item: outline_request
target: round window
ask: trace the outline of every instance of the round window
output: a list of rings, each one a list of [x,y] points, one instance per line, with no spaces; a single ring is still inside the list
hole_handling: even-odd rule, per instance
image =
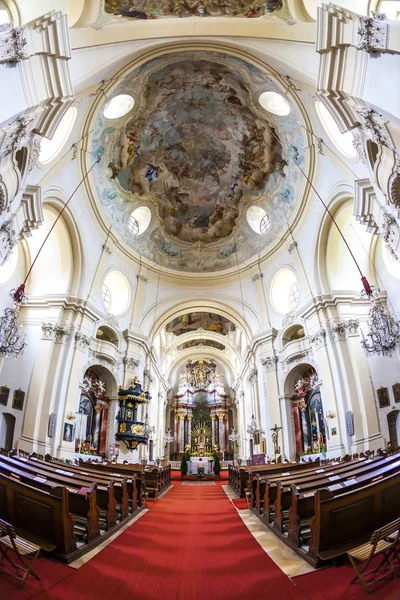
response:
[[[326,107],[321,101],[316,101],[316,110],[320,120],[332,143],[342,154],[348,158],[353,159],[357,158],[357,152],[353,144],[353,136],[351,132],[347,132],[342,134],[335,120]]]
[[[108,119],[116,119],[121,117],[125,115],[133,109],[135,102],[133,97],[127,94],[120,94],[108,101],[104,108],[103,113],[104,117]]]
[[[77,109],[74,107],[70,107],[61,120],[52,138],[52,139],[43,138],[40,145],[39,162],[42,164],[46,164],[52,161],[61,151],[68,139],[72,131],[77,115]]]
[[[125,276],[118,271],[110,271],[105,277],[102,290],[102,295],[103,305],[106,311],[116,316],[122,315],[128,308],[130,300],[130,286]]]
[[[285,314],[293,310],[295,310],[298,304],[300,292],[296,276],[292,270],[288,268],[282,268],[274,277],[271,284],[271,301],[274,308],[278,313]]]
[[[246,215],[247,220],[252,230],[259,234],[264,234],[270,228],[271,224],[269,216],[263,208],[259,206],[253,205],[248,208]]]
[[[267,111],[278,116],[288,116],[291,110],[288,102],[285,97],[280,94],[276,92],[271,91],[267,91],[262,93],[259,97],[259,102],[262,107]]]
[[[149,225],[151,220],[151,212],[149,208],[145,206],[142,206],[135,209],[131,214],[128,220],[128,229],[134,236],[145,232]]]

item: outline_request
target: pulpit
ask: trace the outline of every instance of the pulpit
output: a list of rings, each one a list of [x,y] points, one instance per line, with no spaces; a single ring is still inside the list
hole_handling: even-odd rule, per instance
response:
[[[213,462],[207,457],[190,457],[190,473],[197,476],[199,467],[204,467],[204,475],[209,475],[213,474]]]

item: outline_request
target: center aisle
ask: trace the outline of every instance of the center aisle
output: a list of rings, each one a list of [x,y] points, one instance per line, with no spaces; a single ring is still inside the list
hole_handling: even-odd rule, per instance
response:
[[[173,481],[174,487],[143,516],[96,556],[66,579],[37,597],[43,600],[73,599],[98,600],[242,600],[248,598],[255,600],[263,600],[267,597],[289,600],[304,600],[305,596],[282,572],[262,549],[250,533],[220,485],[182,485],[180,481]]]

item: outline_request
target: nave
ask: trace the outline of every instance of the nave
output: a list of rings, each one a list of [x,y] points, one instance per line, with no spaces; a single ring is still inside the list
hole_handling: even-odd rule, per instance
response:
[[[2,597],[8,600],[24,600],[30,598],[45,600],[65,600],[72,598],[79,600],[126,600],[134,598],[142,600],[235,600],[246,598],[260,600],[268,598],[291,600],[358,600],[365,597],[360,585],[348,585],[354,571],[349,564],[315,571],[305,563],[303,567],[294,553],[291,561],[290,552],[277,540],[266,549],[264,527],[257,524],[257,520],[239,499],[236,504],[232,502],[225,470],[218,482],[182,482],[178,472],[173,472],[171,488],[156,501],[148,500],[148,510],[126,530],[99,552],[78,568],[62,565],[44,558],[37,559],[36,570],[42,579],[38,583],[30,577],[24,591],[19,590],[14,581],[3,576],[1,580]],[[373,597],[378,599],[395,600],[398,596],[398,587],[396,579],[374,588]],[[269,550],[285,571],[305,574],[289,577],[268,555]]]

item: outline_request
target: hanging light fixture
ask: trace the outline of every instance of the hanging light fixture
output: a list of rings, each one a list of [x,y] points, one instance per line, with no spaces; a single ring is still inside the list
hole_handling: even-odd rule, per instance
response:
[[[232,428],[231,432],[228,437],[229,441],[233,442],[234,443],[238,443],[239,439],[240,439],[240,435],[236,432],[235,428]]]
[[[391,356],[396,348],[400,346],[400,322],[395,320],[386,308],[377,302],[376,295],[379,290],[373,288],[364,275],[345,237],[334,216],[320,195],[310,179],[292,154],[286,143],[290,158],[306,180],[318,198],[336,228],[353,260],[358,271],[361,276],[361,280],[364,289],[361,293],[362,297],[367,298],[371,302],[372,306],[369,312],[369,319],[368,324],[370,331],[367,335],[370,339],[370,342],[364,338],[361,343],[367,354],[370,355]],[[279,143],[283,144],[278,136],[272,128],[271,133]]]
[[[174,441],[174,437],[171,431],[171,429],[168,429],[164,436],[164,442],[165,446],[166,446]]]
[[[396,321],[390,313],[378,300],[379,289],[371,289],[370,295],[363,291],[362,296],[367,296],[372,305],[369,311],[369,332],[366,340],[364,337],[361,343],[367,355],[392,356],[396,349],[400,344],[400,321]]]
[[[22,337],[19,333],[20,326],[18,326],[19,311],[22,303],[27,299],[22,288],[17,290],[11,290],[10,295],[13,300],[13,306],[10,308],[6,308],[3,315],[0,319],[0,357],[5,358],[11,357],[16,358],[22,353],[26,345],[25,336]]]
[[[144,424],[144,435],[148,438],[152,438],[155,432],[155,426],[150,425],[150,422],[148,414],[146,414]]]
[[[252,414],[249,425],[247,427],[247,432],[250,436],[254,438],[257,434],[264,434],[265,432],[262,428],[258,427],[254,414]]]

